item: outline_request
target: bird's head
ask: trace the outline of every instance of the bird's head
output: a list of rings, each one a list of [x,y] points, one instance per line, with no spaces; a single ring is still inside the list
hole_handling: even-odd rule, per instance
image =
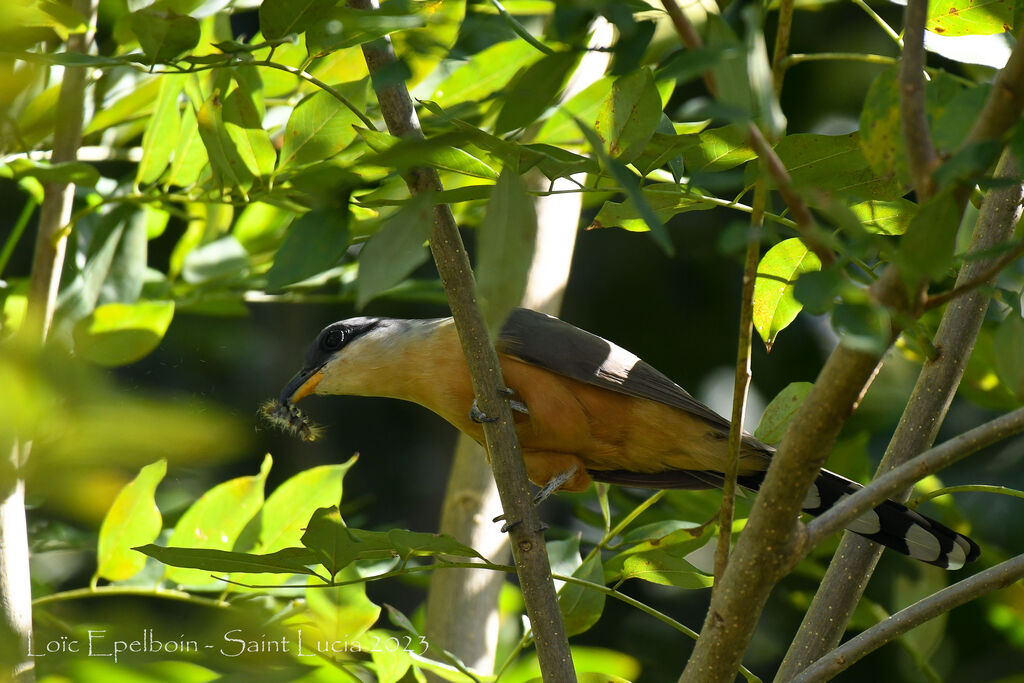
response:
[[[368,360],[373,342],[388,336],[391,321],[379,318],[359,317],[336,322],[323,328],[308,351],[303,367],[287,384],[279,396],[278,403],[284,406],[290,406],[312,393],[329,394],[359,393],[349,380],[357,371],[358,366]]]

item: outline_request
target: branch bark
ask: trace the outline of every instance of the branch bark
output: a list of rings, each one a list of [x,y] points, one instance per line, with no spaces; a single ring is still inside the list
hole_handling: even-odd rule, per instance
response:
[[[929,0],[908,0],[905,14],[904,47],[900,63],[899,81],[901,90],[900,111],[908,164],[918,200],[921,204],[934,194],[933,172],[939,163],[937,154],[931,139],[925,103],[925,86],[924,71],[925,61],[924,36]]]
[[[429,642],[453,653],[473,670],[490,673],[493,669],[497,645],[498,598],[505,576],[489,570],[469,569],[433,573],[428,596],[425,631]],[[491,520],[500,512],[500,503],[493,475],[482,448],[470,438],[460,434],[444,502],[440,531],[452,535],[498,563],[504,562],[508,552],[507,538]],[[580,193],[545,194],[535,200],[538,223],[536,246],[522,303],[524,307],[558,316],[568,280],[582,204]],[[610,52],[593,50],[584,55],[561,98],[565,101],[597,80],[604,74],[610,61]],[[614,27],[602,17],[595,20],[588,48],[603,48],[611,46]],[[550,189],[569,190],[583,183],[583,173],[572,179],[558,178]],[[547,179],[535,171],[526,180],[538,189],[548,189]],[[429,672],[429,680],[442,680]]]
[[[939,353],[936,358],[926,361],[878,472],[885,472],[909,460],[932,444],[962,376],[987,309],[989,297],[983,290],[975,289],[952,301],[944,314],[933,343]],[[837,645],[874,569],[881,552],[880,546],[846,532],[775,679],[786,682]],[[988,250],[1010,238],[1019,217],[1024,188],[1014,186],[994,190],[985,198],[970,249],[974,251]],[[989,259],[967,262],[958,274],[957,285],[972,281],[989,267]],[[1016,174],[1016,165],[1011,154],[1005,152],[995,173],[1010,177]]]
[[[798,676],[792,679],[792,683],[815,683],[829,680],[868,654],[913,628],[940,615],[990,592],[1004,588],[1024,577],[1024,555],[1020,555],[937,592],[902,610],[853,638],[842,646],[815,662]]]
[[[35,680],[34,660],[28,657],[32,633],[32,611],[28,540],[25,510],[25,485],[20,476],[20,469],[29,455],[31,442],[24,441],[3,445],[7,453],[0,476],[0,628],[18,644],[7,653],[13,660],[2,662],[4,679],[26,683]],[[70,220],[75,188],[72,183],[45,183],[28,291],[26,316],[19,333],[20,341],[30,348],[42,348],[54,313],[68,236],[63,230]],[[75,161],[82,134],[87,70],[81,67],[65,67],[58,98],[51,162]],[[68,36],[67,52],[87,53],[92,40],[98,0],[75,0],[74,7],[86,20],[87,31]]]
[[[475,299],[475,283],[469,260],[451,210],[447,204],[436,205],[430,245],[452,312],[471,378],[479,409],[498,421],[483,424],[486,443],[503,508],[509,520],[515,521],[509,532],[516,567],[535,638],[540,667],[547,681],[576,681],[566,635],[556,597],[540,521],[533,503],[509,403],[502,395],[504,385],[496,352],[489,338]],[[403,81],[376,88],[381,111],[390,132],[399,137],[423,137],[410,95]],[[371,77],[397,62],[389,37],[385,37],[362,46]],[[406,180],[412,194],[441,190],[438,172],[427,167],[410,170]],[[376,0],[349,0],[349,6],[356,9],[374,11],[378,8]]]

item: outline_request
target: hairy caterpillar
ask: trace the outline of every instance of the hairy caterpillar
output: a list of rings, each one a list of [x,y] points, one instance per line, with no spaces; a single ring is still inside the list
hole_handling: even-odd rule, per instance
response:
[[[268,423],[279,430],[308,442],[312,442],[318,440],[322,434],[323,428],[311,422],[296,406],[284,404],[277,400],[269,399],[260,406],[259,412]]]

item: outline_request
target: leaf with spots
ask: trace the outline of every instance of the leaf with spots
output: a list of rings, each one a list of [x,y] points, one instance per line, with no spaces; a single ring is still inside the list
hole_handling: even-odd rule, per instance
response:
[[[813,386],[811,382],[793,382],[788,385],[768,404],[754,433],[755,437],[766,443],[773,444],[780,442],[790,421],[800,407]]]
[[[926,29],[943,36],[988,35],[997,34],[1012,30],[1012,24],[1014,16],[1014,0],[933,0],[929,5]]]
[[[776,244],[765,255],[758,266],[754,292],[753,309],[753,323],[769,352],[778,334],[793,322],[803,306],[793,295],[795,282],[801,274],[822,269],[820,259],[804,245],[800,238],[791,238]]]

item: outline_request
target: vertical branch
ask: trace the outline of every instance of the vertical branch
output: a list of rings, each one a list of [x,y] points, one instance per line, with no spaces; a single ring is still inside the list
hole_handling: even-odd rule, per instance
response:
[[[503,508],[508,519],[515,522],[509,532],[516,568],[535,639],[540,666],[546,681],[576,681],[572,660],[554,588],[540,521],[532,501],[523,460],[509,404],[503,394],[504,384],[498,359],[476,304],[474,279],[468,256],[450,208],[447,204],[436,205],[430,245],[451,309],[468,367],[479,410],[498,420],[483,424],[485,438]],[[380,109],[390,132],[399,137],[424,138],[404,81],[376,88]],[[361,46],[372,77],[397,62],[389,37],[385,37]],[[406,181],[412,194],[441,190],[440,178],[435,170],[421,167],[409,171]],[[369,11],[377,10],[377,0],[349,0],[349,7]]]
[[[453,653],[474,670],[486,673],[492,672],[497,644],[498,610],[497,598],[506,577],[498,571],[468,569],[433,573],[428,596],[425,630],[429,641]],[[445,498],[440,531],[454,536],[500,564],[508,552],[507,538],[491,520],[501,511],[494,479],[481,447],[467,436],[460,433]],[[538,223],[536,246],[522,303],[524,307],[558,316],[568,280],[582,204],[582,195],[578,193],[549,194],[535,199]],[[561,97],[564,102],[602,77],[610,61],[610,52],[593,49],[611,46],[614,28],[601,16],[594,23],[589,47]],[[585,174],[576,174],[573,179],[557,178],[551,190],[569,190],[580,187]],[[526,177],[528,182],[539,189],[547,180],[538,173]]]
[[[780,0],[778,24],[772,63],[772,72],[776,98],[781,94],[786,65],[785,61],[793,23],[795,0]]]
[[[21,441],[2,445],[9,450],[0,468],[0,619],[0,629],[17,641],[13,661],[3,663],[5,679],[26,682],[34,680],[34,662],[28,656],[32,633],[31,586],[28,539],[25,512],[25,486],[19,471],[30,451],[31,442]],[[53,316],[65,253],[67,236],[64,229],[70,220],[75,187],[72,183],[45,183],[28,291],[26,316],[18,336],[29,348],[40,348],[44,342]],[[58,98],[51,161],[55,163],[76,160],[83,124],[86,81],[86,69],[82,67],[65,67]],[[67,52],[86,53],[92,40],[98,0],[75,0],[74,7],[86,19],[87,31],[68,36]]]
[[[751,351],[753,331],[753,298],[756,281],[767,191],[767,184],[762,177],[755,185],[750,227],[744,268],[731,420],[731,427],[729,435],[729,458],[723,482],[722,502],[719,514],[720,528],[714,566],[715,583],[716,587],[724,573],[729,557],[740,454],[743,439],[746,404],[751,377]]]
[[[909,168],[919,202],[923,202],[934,194],[933,172],[939,163],[936,151],[931,141],[925,101],[925,83],[924,72],[925,60],[924,37],[929,0],[908,0],[905,14],[904,47],[900,63],[899,81],[900,85],[900,112]]]

